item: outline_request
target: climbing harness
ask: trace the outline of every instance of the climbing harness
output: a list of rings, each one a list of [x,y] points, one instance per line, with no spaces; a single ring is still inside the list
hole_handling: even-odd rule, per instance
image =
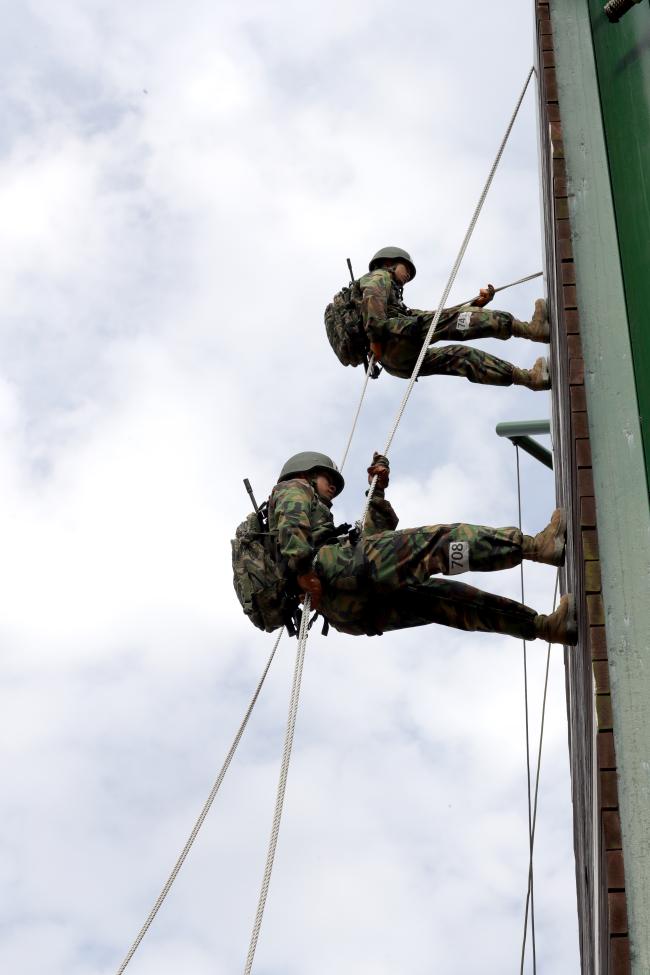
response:
[[[244,971],[244,975],[251,973],[269,887],[280,827],[295,728],[309,627],[310,597],[306,593],[300,623],[287,724],[271,833],[259,898]],[[151,911],[115,975],[122,975],[152,923],[170,890],[193,844],[218,792],[235,753],[262,688],[283,633],[281,629],[248,708],[217,778],[183,849]],[[532,76],[535,71],[532,67],[527,77],[477,205],[436,312],[428,331],[386,443],[383,454],[387,456],[419,373],[425,355],[456,277]],[[364,385],[340,467],[345,464],[357,425],[369,379],[377,366],[372,355],[367,364]],[[528,894],[532,895],[532,851],[537,803],[538,766],[535,799],[535,812],[532,816]],[[360,524],[364,525],[377,482],[377,474],[371,482]],[[540,275],[536,274],[494,290],[499,291]],[[526,907],[526,920],[528,915],[528,897]],[[540,734],[540,757],[542,740]]]

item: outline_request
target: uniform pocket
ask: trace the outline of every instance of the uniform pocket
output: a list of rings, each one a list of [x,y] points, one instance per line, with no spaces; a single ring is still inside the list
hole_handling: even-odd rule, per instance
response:
[[[326,587],[344,591],[354,591],[363,585],[366,574],[365,564],[360,546],[353,547],[348,541],[341,544],[324,545],[318,552],[315,565],[318,573]]]

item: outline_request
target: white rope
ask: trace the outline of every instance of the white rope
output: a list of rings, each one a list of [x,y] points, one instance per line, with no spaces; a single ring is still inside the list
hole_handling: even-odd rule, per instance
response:
[[[542,750],[550,664],[551,642],[548,643],[544,686],[542,702],[540,730],[535,781],[534,801],[531,796],[531,780],[528,679],[527,662],[527,643],[523,640],[524,696],[527,778],[528,819],[529,839],[529,864],[520,963],[520,975],[524,973],[525,955],[530,910],[530,916],[533,975],[537,973],[534,892],[534,877],[533,862]],[[519,447],[515,444],[518,505],[518,520],[520,532],[522,528],[522,503]],[[555,612],[559,582],[559,568],[556,575],[552,612]],[[521,575],[521,600],[523,604],[525,600],[523,561],[520,565]]]
[[[277,844],[286,788],[287,777],[293,742],[308,633],[310,597],[305,595],[289,709],[287,726],[273,821],[265,869],[244,974],[250,975],[266,902]],[[277,639],[249,707],[207,800],[177,861],[153,908],[116,974],[122,975],[158,912],[178,874],[210,809],[236,750],[261,689],[282,636],[282,630]],[[525,94],[533,72],[532,68],[519,98],[466,234],[440,302],[429,329],[389,436],[383,453],[387,455],[404,412],[430,342],[454,282]],[[373,363],[372,357],[366,375],[363,389],[341,465],[345,463],[358,421]],[[376,475],[371,483],[362,520],[363,525],[377,482]]]
[[[268,892],[277,844],[286,789],[287,778],[294,736],[306,646],[308,637],[308,623],[310,612],[310,596],[306,593],[303,607],[290,700],[288,718],[273,821],[266,862],[254,924],[244,971],[244,975],[250,975],[256,949]]]
[[[367,389],[370,376],[372,372],[375,362],[375,356],[371,355],[366,372],[361,395],[354,418],[350,435],[339,466],[339,470],[342,471],[346,461],[356,429],[358,421]]]
[[[189,837],[170,874],[161,892],[141,929],[117,971],[116,975],[122,975],[151,925],[170,890],[208,814],[225,776],[258,698],[276,652],[284,630],[281,630],[277,638],[250,703],[208,797],[193,827]]]
[[[544,271],[539,271],[516,280],[507,284],[498,287],[493,290],[495,295],[500,292],[543,276]],[[474,304],[476,300],[476,295],[475,297],[467,300],[449,309],[445,309],[446,312]]]
[[[297,650],[285,740],[272,827],[264,873],[244,973],[250,975],[253,963],[268,893],[279,833],[294,735],[308,633],[308,620],[310,609],[310,596],[305,596]],[[458,271],[477,221],[533,73],[531,69],[519,98],[473,216],[452,272],[424,342],[383,453],[387,455],[419,372],[425,354]],[[361,395],[340,467],[342,469],[346,461],[358,421],[374,361],[373,356],[369,362]],[[362,521],[364,522],[377,480],[375,475],[371,484]]]
[[[308,633],[308,621],[310,609],[310,596],[306,595],[304,601],[298,643],[285,740],[272,827],[264,873],[244,971],[244,975],[250,975],[256,950],[268,893],[279,833],[285,795],[287,778],[295,730],[295,726]],[[375,362],[375,357],[371,354],[366,372],[361,394],[353,420],[352,426],[338,470],[342,471],[346,462],[356,429],[370,378]]]
[[[508,284],[499,287],[495,289],[495,294],[513,287],[518,285],[535,279],[542,276],[543,276],[544,271],[539,271],[516,280]]]
[[[192,846],[218,792],[249,719],[284,631],[281,630],[272,651],[245,716],[207,800],[175,865],[160,894],[116,974],[122,975],[151,925],[168,894]],[[250,972],[260,929],[277,842],[289,761],[297,711],[297,697],[293,706],[296,677],[294,673],[294,685],[290,704],[289,725],[293,722],[291,730],[291,742],[287,754],[285,738],[285,753],[281,770],[281,781],[282,797],[278,793],[279,811],[277,804],[266,868],[245,972]],[[349,438],[340,465],[340,471],[344,467],[355,432],[375,359],[371,356]],[[298,690],[299,694],[307,635],[302,635],[309,616],[308,598],[306,596],[299,639],[298,652],[302,656],[298,678]]]
[[[530,846],[527,895],[526,899],[522,942],[520,975],[523,975],[526,942],[528,922],[529,906],[532,908],[533,857],[537,812],[542,749],[545,724],[545,716],[549,676],[551,648],[550,641],[547,648],[547,654],[540,729],[533,807],[532,826],[530,832]],[[559,568],[556,577],[552,611],[555,612],[559,583]]]
[[[519,97],[471,220],[447,283],[424,341],[392,428],[387,439],[383,454],[388,456],[391,445],[411,394],[433,334],[436,328],[463,259],[495,174],[533,73],[535,69],[531,68]],[[377,483],[377,475],[375,475],[370,485],[363,514],[361,520],[361,525],[365,524],[368,511]]]
[[[286,737],[275,811],[265,871],[244,974],[250,975],[256,948],[270,882],[286,788],[286,781],[293,740],[304,658],[308,633],[306,620],[309,612],[309,596],[306,595],[298,645]],[[471,220],[446,286],[424,341],[383,452],[387,456],[429,346],[468,246],[534,71],[531,67]],[[535,811],[531,825],[530,816],[530,765],[528,757],[530,850],[528,895],[532,896],[532,862],[546,695],[545,684],[535,795]],[[374,355],[370,360],[349,437],[339,466],[341,471],[346,462],[361,411],[374,361]],[[495,289],[495,294],[499,292],[542,276],[541,270]],[[364,525],[377,482],[376,474],[371,481],[361,522]],[[524,947],[527,927],[528,902],[527,898],[524,937]],[[528,742],[528,721],[527,717],[527,738]]]
[[[533,962],[533,975],[537,975],[534,897],[533,855],[534,843],[532,817],[531,777],[530,750],[529,717],[528,672],[527,659],[527,641],[522,639],[523,653],[525,731],[527,782],[528,829],[529,837],[529,868],[528,893],[530,900],[531,939]],[[520,532],[522,531],[522,516],[521,483],[519,447],[515,444],[516,458],[517,488],[518,504],[518,524]],[[521,603],[525,604],[524,571],[523,558],[520,564],[521,596]],[[521,963],[523,968],[525,948],[526,931],[525,929]],[[526,923],[528,918],[528,900],[526,910]]]

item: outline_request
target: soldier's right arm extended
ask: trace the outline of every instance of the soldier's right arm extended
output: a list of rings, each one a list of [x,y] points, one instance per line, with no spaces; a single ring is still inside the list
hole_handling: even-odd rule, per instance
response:
[[[288,560],[290,569],[298,574],[310,569],[315,550],[313,545],[312,530],[310,514],[314,497],[313,490],[309,484],[301,480],[293,479],[277,485],[274,491],[274,510],[278,533],[278,545],[280,553]]]
[[[372,483],[373,477],[377,477],[375,489],[370,503],[365,522],[364,531],[369,534],[384,531],[392,531],[397,527],[398,518],[391,504],[384,496],[384,492],[389,482],[390,465],[387,457],[376,452],[373,456],[373,461],[367,470],[369,483]]]
[[[376,489],[371,500],[366,519],[364,530],[367,534],[372,534],[387,531],[391,531],[395,530],[398,524],[399,520],[390,502],[384,497],[384,493],[382,489]]]

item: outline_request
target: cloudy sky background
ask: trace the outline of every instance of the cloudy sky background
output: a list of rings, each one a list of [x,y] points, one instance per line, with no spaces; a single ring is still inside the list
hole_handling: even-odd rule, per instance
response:
[[[321,311],[346,278],[346,256],[359,274],[376,248],[394,242],[411,250],[419,269],[406,300],[422,308],[436,305],[532,58],[532,4],[340,2],[95,2],[5,4],[0,50],[4,105],[0,165],[0,334],[1,829],[2,970],[20,975],[108,975],[116,970],[181,848],[240,722],[273,641],[244,620],[232,591],[229,538],[250,507],[240,480],[248,475],[260,499],[267,495],[286,456],[306,448],[342,455],[363,376],[340,366],[325,342]],[[521,645],[512,640],[438,627],[368,639],[316,634],[309,641],[294,755],[276,864],[254,970],[262,975],[394,975],[398,972],[495,975],[518,971],[527,867],[527,826]],[[231,973],[243,970],[270,827],[296,642],[285,639],[218,801],[156,923],[128,969],[136,975]],[[417,384],[394,444],[390,495],[404,526],[452,520],[511,525],[517,518],[514,450],[493,434],[496,421],[549,416],[549,395],[475,387],[458,378],[435,378]],[[578,968],[562,649],[553,648],[537,839],[536,921],[539,969],[568,975]],[[530,91],[452,296],[461,301],[489,280],[498,285],[541,268],[535,101]],[[347,489],[336,508],[342,520],[359,517],[370,453],[383,447],[405,385],[386,375],[372,386],[346,469]],[[524,457],[524,530],[543,528],[555,500],[551,473]],[[554,572],[526,565],[527,602],[542,611],[551,609]],[[529,649],[534,736],[537,732],[546,648],[537,642]],[[517,341],[483,346],[521,365],[531,365],[541,347]],[[501,305],[527,319],[538,283],[508,291]],[[487,589],[518,597],[519,573],[515,570],[478,579]]]

